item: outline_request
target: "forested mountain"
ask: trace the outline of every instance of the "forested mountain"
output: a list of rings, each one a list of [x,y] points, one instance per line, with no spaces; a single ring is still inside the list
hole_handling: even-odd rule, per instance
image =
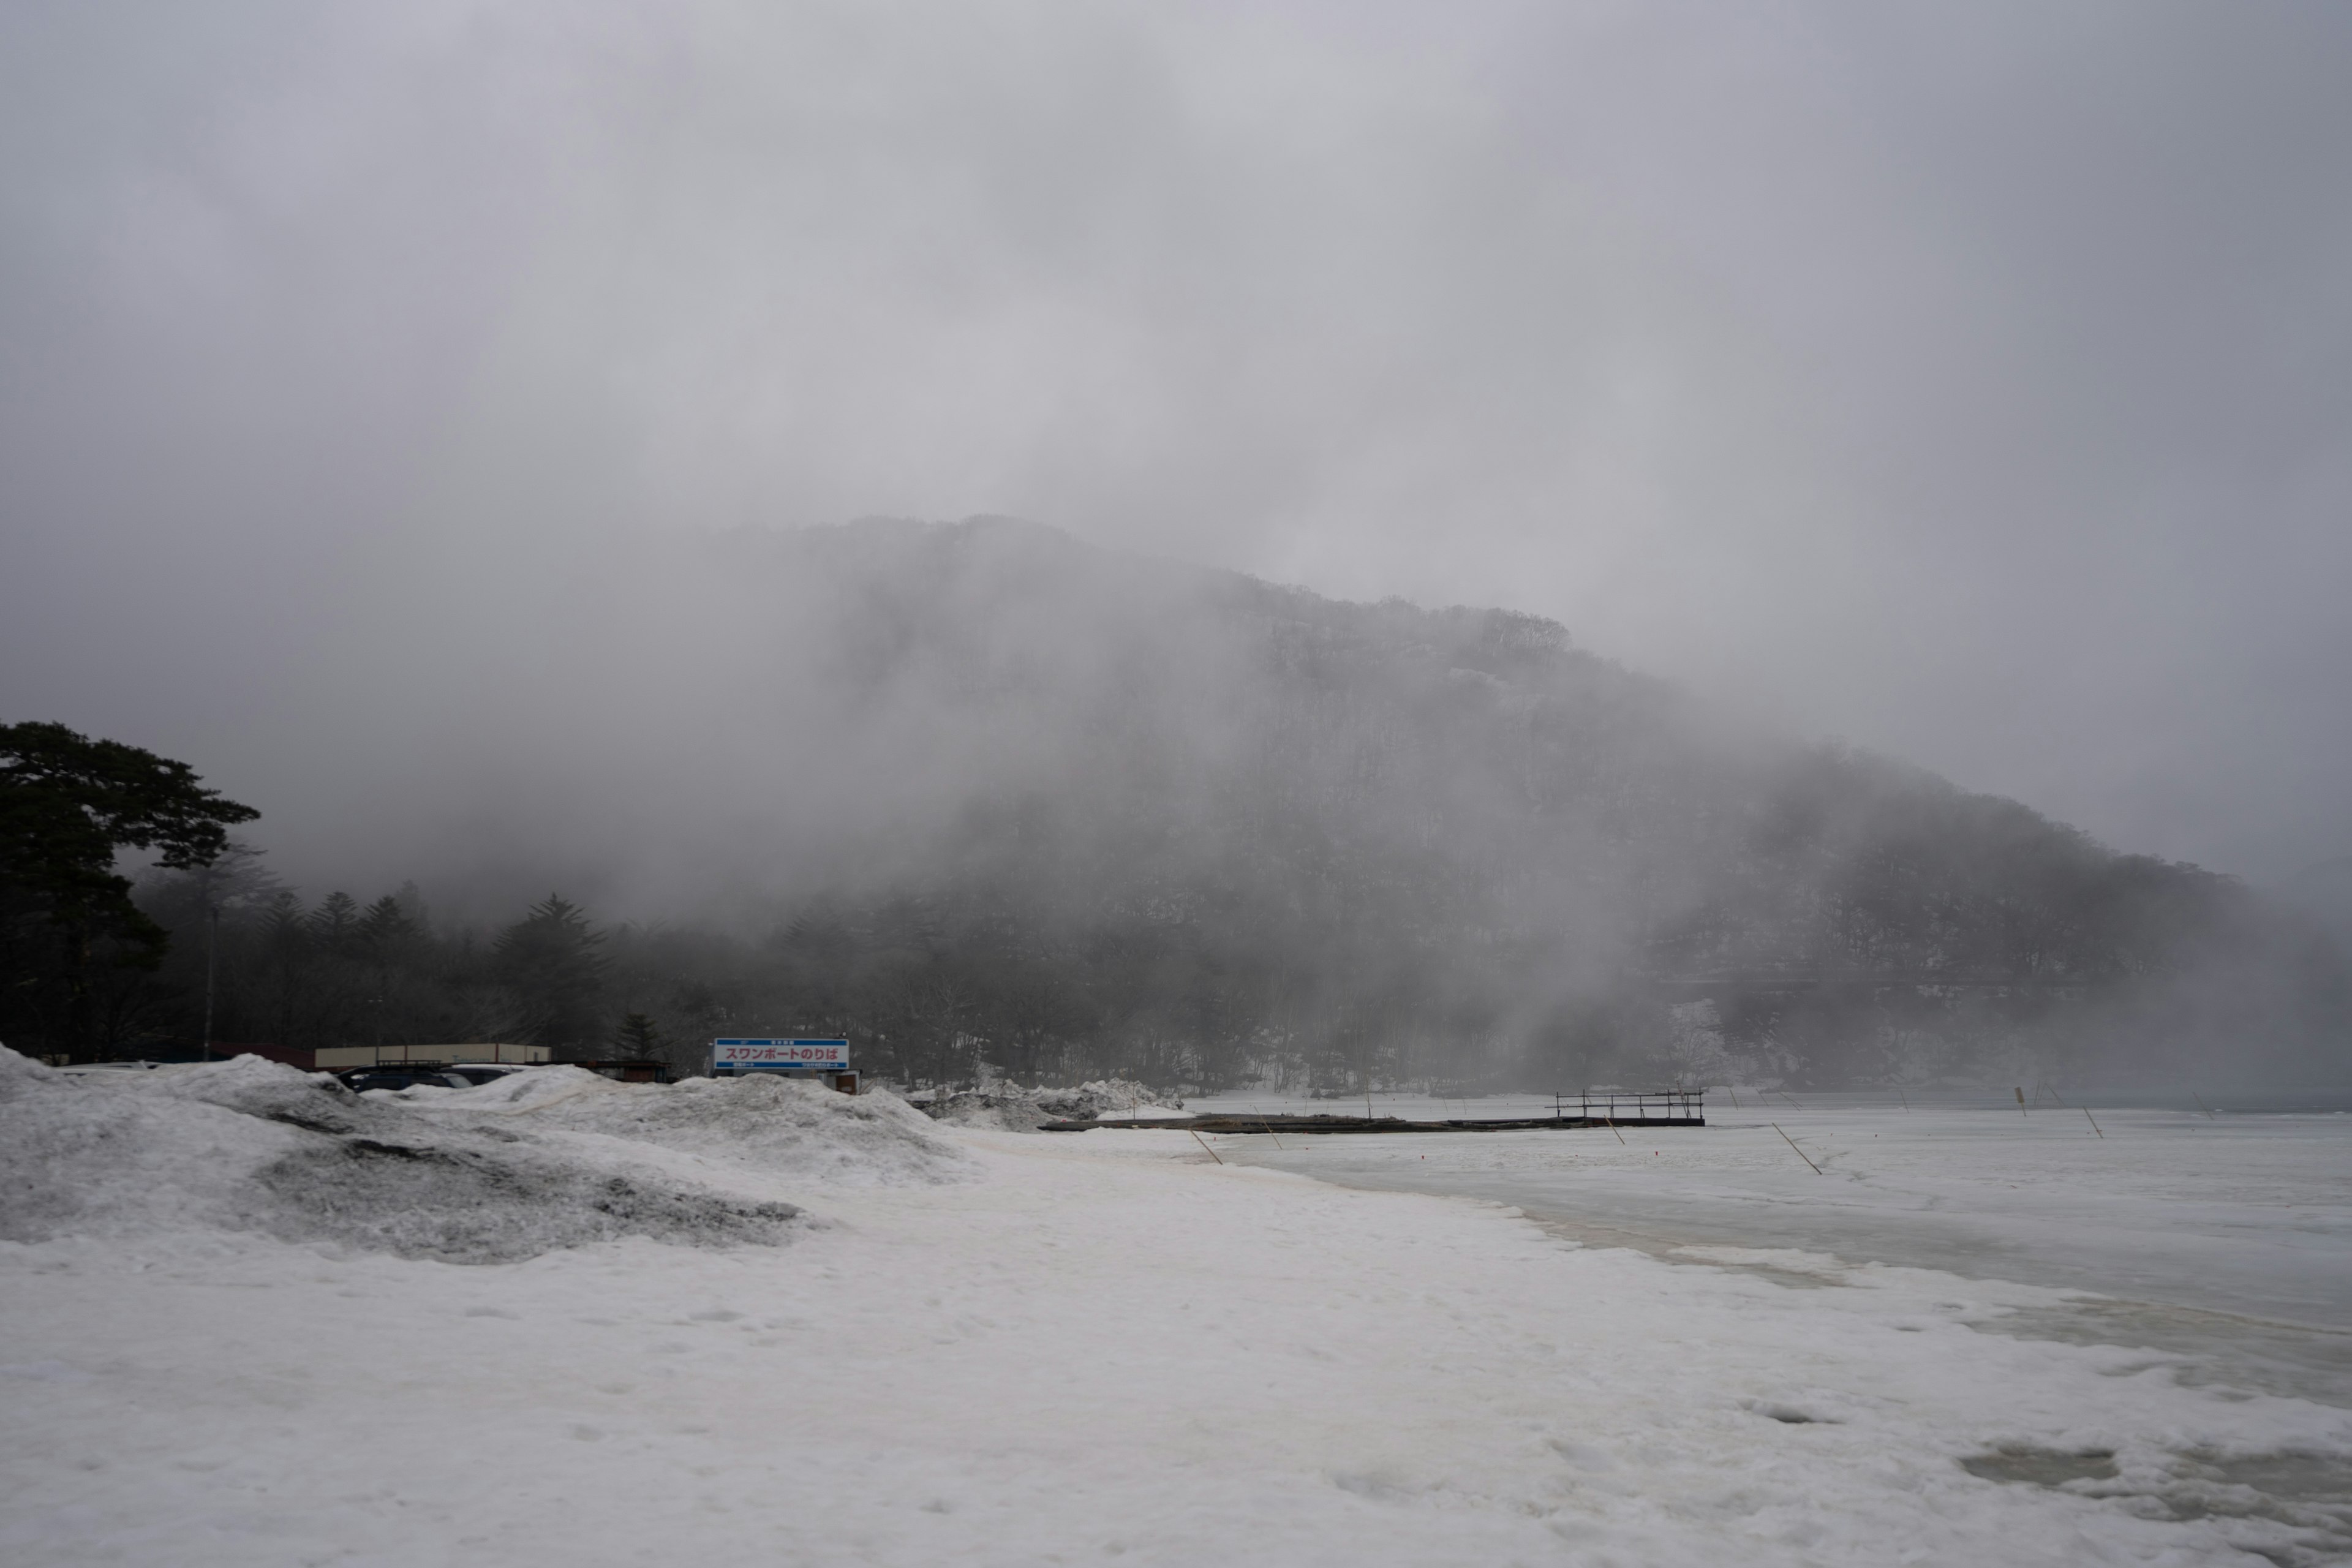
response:
[[[1213,1087],[1265,1075],[1336,1089],[1371,1080],[1539,1088],[1737,1074],[1805,1083],[1906,1081],[2014,1074],[2341,1078],[2347,1070],[2347,969],[2331,938],[2221,875],[2112,851],[2027,809],[1873,756],[1758,732],[1576,647],[1559,625],[1503,611],[1339,603],[1244,577],[1106,552],[1031,524],[979,520],[743,533],[681,543],[635,629],[593,632],[637,750],[605,783],[636,827],[583,830],[572,891],[613,882],[597,858],[624,837],[701,877],[709,897],[663,923],[552,900],[503,930],[434,921],[425,892],[307,902],[270,885],[257,861],[227,869],[216,1037],[300,1044],[531,1036],[575,1052],[604,1052],[620,1026],[692,1058],[710,1033],[845,1033],[868,1068],[913,1080],[971,1078],[984,1064],[1029,1080],[1108,1074]],[[187,1035],[202,958],[196,884],[181,875],[151,881],[146,904],[180,939],[121,1028]]]

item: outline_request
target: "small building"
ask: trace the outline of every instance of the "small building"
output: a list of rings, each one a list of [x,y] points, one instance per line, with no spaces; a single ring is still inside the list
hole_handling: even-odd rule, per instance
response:
[[[630,1083],[670,1083],[675,1075],[667,1062],[653,1058],[580,1059],[569,1064],[616,1081]]]
[[[551,1047],[509,1043],[455,1043],[320,1047],[311,1053],[314,1070],[339,1071],[360,1068],[403,1066],[446,1066],[466,1063],[520,1065],[545,1064],[551,1060]]]
[[[315,1049],[295,1047],[283,1047],[268,1044],[227,1044],[215,1042],[211,1048],[216,1057],[226,1058],[249,1054],[307,1072],[319,1070]]]

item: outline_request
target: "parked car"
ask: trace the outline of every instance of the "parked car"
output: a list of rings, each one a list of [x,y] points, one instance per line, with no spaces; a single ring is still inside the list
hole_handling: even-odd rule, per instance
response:
[[[440,1069],[463,1079],[470,1084],[478,1086],[509,1075],[528,1070],[525,1066],[518,1064],[479,1063],[460,1062]]]
[[[422,1085],[443,1088],[463,1089],[472,1087],[473,1081],[451,1068],[414,1066],[396,1066],[349,1069],[335,1076],[355,1093],[375,1089],[401,1090]]]

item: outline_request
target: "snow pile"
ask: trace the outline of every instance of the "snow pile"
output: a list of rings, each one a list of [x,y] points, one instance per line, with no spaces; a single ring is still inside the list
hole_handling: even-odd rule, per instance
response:
[[[1129,1080],[1094,1080],[1076,1088],[1044,1088],[1026,1089],[1008,1082],[936,1098],[925,1108],[933,1119],[955,1125],[1033,1132],[1044,1121],[1066,1120],[1173,1118],[1181,1115],[1182,1100]]]
[[[1179,1107],[1155,1104],[1139,1104],[1128,1109],[1109,1110],[1099,1113],[1104,1119],[1135,1121],[1152,1121],[1159,1120],[1186,1121],[1192,1119],[1192,1113]]]
[[[1034,1094],[1040,1107],[1052,1113],[1069,1120],[1128,1117],[1156,1108],[1165,1110],[1181,1110],[1184,1103],[1181,1097],[1154,1089],[1130,1079],[1092,1080],[1074,1089],[1040,1088]]]
[[[119,1080],[126,1087],[150,1099],[194,1102],[320,1133],[395,1132],[407,1120],[381,1095],[358,1096],[331,1075],[308,1074],[248,1053],[222,1062],[171,1068]],[[102,1086],[118,1080],[98,1080]]]
[[[513,1074],[468,1090],[442,1090],[415,1103],[437,1121],[598,1133],[726,1161],[759,1171],[821,1180],[829,1187],[944,1183],[966,1179],[973,1173],[967,1155],[940,1136],[919,1112],[886,1090],[849,1097],[824,1086],[773,1074],[693,1079],[670,1086],[617,1083],[575,1068],[556,1067]]]
[[[740,1199],[692,1188],[648,1173],[626,1173],[550,1151],[488,1150],[438,1136],[429,1142],[347,1139],[337,1147],[299,1150],[261,1170],[257,1180],[302,1222],[277,1227],[281,1234],[331,1238],[373,1250],[468,1263],[517,1261],[555,1249],[639,1235],[671,1243],[718,1246],[778,1242],[801,1211],[790,1204]]]
[[[494,1129],[452,1128],[425,1121],[400,1104],[354,1095],[337,1081],[253,1058],[121,1077],[68,1079],[0,1047],[0,1239],[30,1242],[73,1235],[117,1237],[198,1229],[260,1232],[291,1241],[334,1241],[366,1250],[467,1263],[516,1261],[555,1249],[632,1235],[699,1246],[779,1242],[801,1212],[790,1204],[746,1200],[690,1186],[623,1161]]]
[[[404,1090],[370,1091],[420,1106],[447,1106],[474,1110],[532,1111],[580,1094],[596,1094],[614,1086],[612,1080],[576,1066],[552,1064],[506,1074],[464,1090],[421,1085]]]
[[[1034,1092],[1005,1083],[983,1089],[935,1097],[920,1109],[937,1121],[961,1127],[1025,1132],[1036,1131],[1042,1122],[1055,1119],[1055,1113],[1041,1109]]]

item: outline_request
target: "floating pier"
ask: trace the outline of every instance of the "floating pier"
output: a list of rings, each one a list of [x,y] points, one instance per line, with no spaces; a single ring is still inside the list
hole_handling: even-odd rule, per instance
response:
[[[1430,1121],[1355,1115],[1224,1113],[1181,1117],[1061,1120],[1040,1123],[1041,1131],[1083,1131],[1099,1128],[1159,1130],[1206,1133],[1297,1133],[1300,1134],[1465,1132],[1624,1127],[1696,1127],[1705,1125],[1702,1088],[1637,1092],[1599,1091],[1570,1097],[1556,1093],[1551,1115],[1501,1119],[1461,1118]]]

